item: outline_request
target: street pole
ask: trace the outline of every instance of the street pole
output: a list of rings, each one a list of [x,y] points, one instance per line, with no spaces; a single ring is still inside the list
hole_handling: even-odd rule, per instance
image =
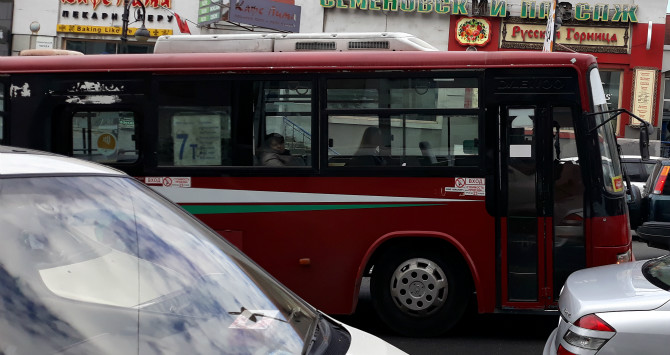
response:
[[[128,37],[127,39],[128,34],[129,12],[129,6],[131,0],[125,0],[123,5],[124,9],[122,16],[122,22],[121,45],[121,53],[125,54],[128,53],[128,44],[127,46]]]
[[[124,0],[124,10],[122,16],[121,48],[120,52],[125,54],[128,53],[128,34],[129,18],[130,8],[135,0]],[[150,33],[145,26],[146,10],[145,4],[141,1],[137,1],[141,6],[141,11],[140,15],[142,23],[140,28],[136,30],[135,35],[136,40],[144,42],[150,37]],[[136,21],[138,17],[136,13]]]

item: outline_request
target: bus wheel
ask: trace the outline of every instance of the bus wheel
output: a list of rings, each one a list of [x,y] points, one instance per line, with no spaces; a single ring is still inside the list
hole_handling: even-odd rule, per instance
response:
[[[394,248],[383,254],[375,265],[371,279],[371,292],[373,305],[381,320],[392,330],[403,335],[423,337],[439,335],[451,329],[463,315],[468,303],[468,288],[465,275],[469,275],[469,270],[447,253],[441,253],[436,250],[420,250],[409,252],[400,248]]]

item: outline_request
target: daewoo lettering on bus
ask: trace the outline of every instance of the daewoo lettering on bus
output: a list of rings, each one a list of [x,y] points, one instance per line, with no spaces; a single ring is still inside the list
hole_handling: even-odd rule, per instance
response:
[[[623,176],[605,100],[595,57],[578,53],[441,52],[401,34],[385,33],[373,36],[358,34],[274,35],[264,53],[236,48],[240,53],[198,53],[198,42],[210,48],[225,48],[226,36],[160,37],[155,47],[179,51],[178,43],[188,43],[190,53],[2,58],[0,83],[4,92],[1,143],[47,150],[107,164],[131,174],[172,199],[227,238],[296,293],[328,314],[349,314],[355,310],[362,279],[369,276],[373,303],[383,322],[401,334],[420,336],[440,334],[454,326],[472,301],[480,313],[555,310],[559,291],[567,276],[577,268],[631,261],[631,239]],[[267,37],[245,40],[258,49]],[[396,47],[397,41],[422,45]],[[267,52],[279,48],[289,52]]]

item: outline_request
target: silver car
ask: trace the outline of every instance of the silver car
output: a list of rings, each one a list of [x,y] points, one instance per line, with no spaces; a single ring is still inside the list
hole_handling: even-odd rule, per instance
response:
[[[649,260],[592,268],[574,272],[567,280],[559,298],[560,318],[558,326],[549,337],[545,345],[543,355],[590,354],[670,354],[670,255]]]
[[[322,314],[280,284],[242,253],[184,210],[123,173],[103,166],[74,159],[0,146],[0,334],[0,354],[313,354],[380,354],[399,355],[404,353],[378,338],[340,323]]]

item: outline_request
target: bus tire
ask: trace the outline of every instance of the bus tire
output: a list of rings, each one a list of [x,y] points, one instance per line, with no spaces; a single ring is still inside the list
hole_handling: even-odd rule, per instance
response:
[[[469,285],[467,281],[470,274],[468,269],[461,261],[460,256],[456,256],[441,249],[424,249],[409,251],[405,248],[396,247],[385,252],[376,263],[371,276],[370,285],[373,306],[380,319],[392,330],[405,336],[424,337],[435,336],[445,333],[457,324],[465,312],[469,299]]]

